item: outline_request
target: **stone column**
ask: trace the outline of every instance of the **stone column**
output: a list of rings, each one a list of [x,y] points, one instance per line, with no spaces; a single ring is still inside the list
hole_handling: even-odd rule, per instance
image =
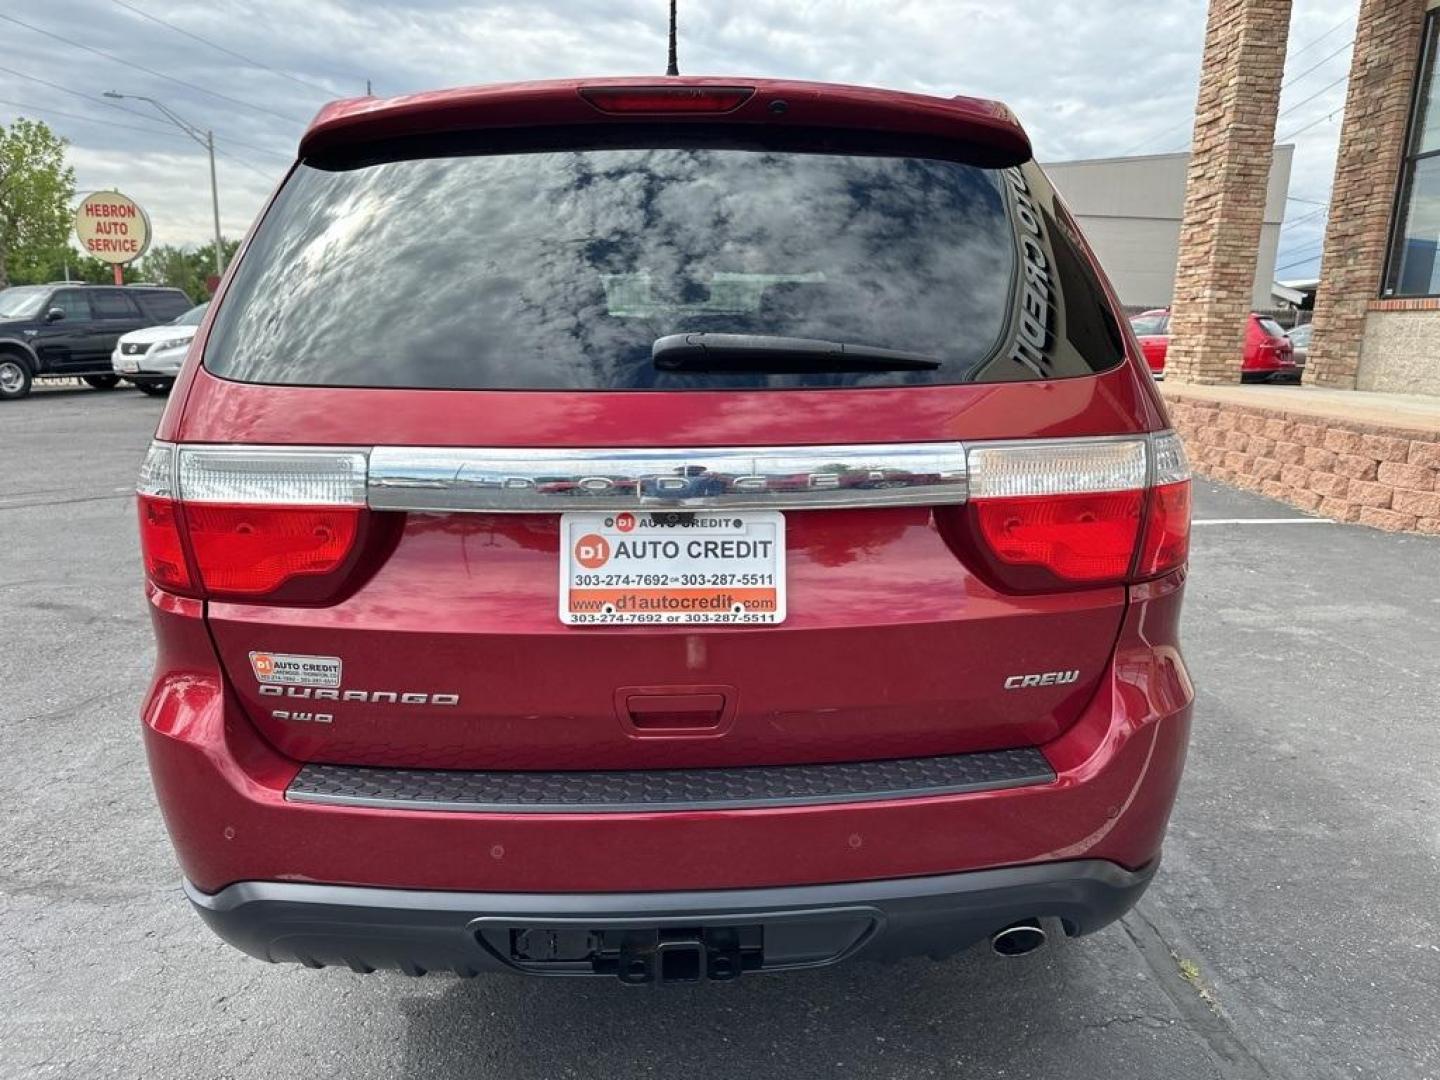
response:
[[[1305,383],[1354,389],[1368,304],[1380,296],[1393,203],[1399,178],[1426,0],[1361,0],[1328,217]]]
[[[1260,238],[1272,159],[1276,117],[1290,18],[1291,0],[1211,0],[1209,10],[1178,260],[1166,378],[1177,382],[1226,383],[1239,381],[1246,316],[1251,309]]]

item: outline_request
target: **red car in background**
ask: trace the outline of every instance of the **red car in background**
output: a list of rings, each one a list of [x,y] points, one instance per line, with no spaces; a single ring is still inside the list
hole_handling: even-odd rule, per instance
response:
[[[534,83],[335,103],[321,112],[205,316],[139,479],[140,530],[158,663],[141,711],[150,769],[193,905],[219,935],[257,958],[319,967],[607,977],[638,985],[820,967],[851,957],[943,956],[982,940],[1007,956],[1106,926],[1134,904],[1154,875],[1185,754],[1194,692],[1177,641],[1188,553],[1190,481],[1184,450],[1100,269],[1008,109],[991,102],[789,81],[655,78]]]
[[[1298,381],[1304,366],[1296,363],[1293,346],[1282,327],[1272,319],[1252,312],[1247,319],[1241,366],[1242,381]],[[1158,379],[1163,378],[1170,339],[1170,309],[1156,309],[1131,317],[1130,322],[1152,374]]]

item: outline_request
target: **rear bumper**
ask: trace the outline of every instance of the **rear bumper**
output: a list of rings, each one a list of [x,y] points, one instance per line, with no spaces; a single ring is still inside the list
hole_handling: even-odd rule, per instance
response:
[[[297,962],[310,966],[345,966],[360,972],[391,968],[413,975],[445,970],[463,976],[506,970],[542,975],[612,974],[613,961],[528,955],[516,934],[581,934],[580,941],[596,941],[599,931],[618,931],[640,943],[632,956],[648,966],[645,976],[626,981],[648,982],[664,978],[663,966],[654,962],[654,934],[671,943],[718,941],[728,932],[752,943],[744,968],[775,972],[825,966],[853,957],[892,959],[913,955],[941,956],[964,949],[1020,919],[1057,919],[1067,935],[1091,933],[1114,921],[1132,907],[1152,879],[1154,865],[1132,872],[1107,862],[1088,860],[908,879],[760,889],[646,893],[537,894],[416,891],[273,882],[241,882],[209,895],[186,883],[186,891],[197,912],[220,937],[250,955],[271,962]]]
[[[158,674],[144,709],[143,730],[156,793],[184,875],[201,892],[222,896],[235,883],[306,883],[452,894],[661,894],[804,887],[949,876],[998,868],[1104,862],[1135,871],[1156,861],[1184,763],[1193,691],[1174,639],[1183,575],[1135,587],[1109,668],[1078,720],[1060,736],[1040,746],[1049,774],[1032,782],[988,790],[906,793],[860,802],[589,812],[522,813],[510,807],[416,809],[303,802],[288,798],[302,764],[275,751],[245,718],[216,663],[198,602],[150,591],[160,657]]]

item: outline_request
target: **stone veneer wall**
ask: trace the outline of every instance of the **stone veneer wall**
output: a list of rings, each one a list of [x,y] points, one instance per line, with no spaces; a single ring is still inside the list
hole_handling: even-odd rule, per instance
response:
[[[1304,380],[1311,385],[1355,389],[1369,304],[1380,295],[1392,211],[1403,154],[1426,0],[1361,0],[1326,230],[1314,319],[1314,333]]]
[[[1167,401],[1174,428],[1183,436],[1195,474],[1243,488],[1335,520],[1358,523],[1390,531],[1412,531],[1440,536],[1440,434],[1356,423],[1276,410],[1186,398]]]
[[[1246,316],[1249,312],[1272,159],[1277,109],[1289,31],[1291,0],[1210,0],[1175,285],[1166,378],[1193,383],[1236,383],[1240,377],[1235,358],[1242,350]]]

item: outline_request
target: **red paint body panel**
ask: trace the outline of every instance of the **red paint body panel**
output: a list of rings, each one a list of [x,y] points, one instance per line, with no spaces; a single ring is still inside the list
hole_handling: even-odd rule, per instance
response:
[[[219,379],[191,361],[186,366],[188,396],[181,421],[167,426],[161,436],[182,441],[328,445],[363,445],[530,447],[608,447],[790,445],[998,439],[1026,435],[1054,437],[1115,434],[1162,429],[1166,422],[1157,396],[1127,363],[1099,376],[1032,382],[841,390],[661,391],[570,392],[473,390],[327,389],[246,384]]]
[[[1137,868],[1156,858],[1183,764],[1193,692],[1175,643],[1183,577],[1176,575],[1134,590],[1117,646],[1097,692],[1070,730],[1042,747],[1058,773],[1053,784],[968,795],[861,804],[720,812],[546,815],[467,814],[324,807],[284,802],[283,792],[300,765],[272,749],[245,717],[226,687],[195,604],[151,591],[151,610],[159,645],[157,674],[143,710],[146,745],[156,789],[184,872],[203,891],[241,880],[316,881],[412,888],[549,892],[634,891],[739,887],[881,879],[1065,859],[1098,858]]]
[[[558,521],[553,515],[410,515],[399,545],[372,579],[351,597],[331,607],[305,608],[210,603],[210,626],[241,703],[273,745],[297,759],[404,767],[532,769],[649,768],[796,763],[937,755],[1044,743],[1070,725],[1093,694],[1119,627],[1125,592],[1121,586],[1026,597],[1004,595],[987,586],[956,559],[923,508],[786,513],[790,617],[774,627],[566,627],[557,620]],[[459,694],[458,707],[336,704],[334,724],[300,724],[270,718],[273,709],[329,708],[318,703],[262,697],[248,673],[250,651],[342,656],[347,689]],[[722,684],[738,687],[734,724],[724,735],[705,740],[635,740],[613,706],[618,686]],[[1078,683],[1009,694],[1001,688],[1007,674],[1065,669],[1083,673]]]

